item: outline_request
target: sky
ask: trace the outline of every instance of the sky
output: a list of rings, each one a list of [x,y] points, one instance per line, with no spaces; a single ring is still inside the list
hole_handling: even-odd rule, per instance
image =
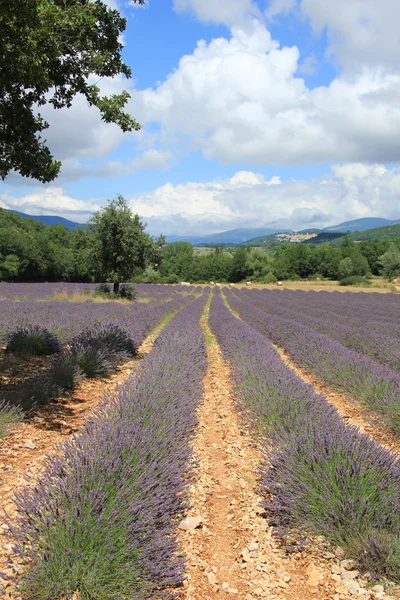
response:
[[[143,125],[141,131],[123,134],[116,125],[102,123],[98,109],[88,106],[82,97],[77,97],[70,109],[40,108],[50,126],[45,136],[55,157],[63,162],[61,176],[50,184],[41,184],[13,173],[0,186],[0,206],[35,215],[57,215],[83,223],[110,199],[121,193],[154,235],[202,235],[240,227],[321,228],[355,218],[375,216],[400,219],[400,42],[398,31],[400,8],[399,0],[170,0],[148,0],[144,8],[125,0],[107,0],[108,5],[119,10],[127,19],[123,56],[132,69],[132,78],[105,79],[98,83],[105,95],[126,89],[131,96],[126,110]]]

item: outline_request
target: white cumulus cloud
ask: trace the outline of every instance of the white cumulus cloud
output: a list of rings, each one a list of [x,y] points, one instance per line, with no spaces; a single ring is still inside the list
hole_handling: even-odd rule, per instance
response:
[[[249,17],[256,16],[260,18],[261,14],[256,2],[251,0],[173,0],[174,9],[178,12],[190,12],[194,14],[198,20],[205,22],[210,22],[227,25],[229,27],[236,25],[243,25],[248,21]]]
[[[357,72],[360,65],[381,66],[398,69],[400,64],[398,24],[400,19],[400,3],[396,0],[337,0],[333,2],[329,0],[271,0],[266,11],[267,18],[281,13],[285,14],[293,9],[299,9],[310,21],[315,31],[320,32],[326,28],[329,44],[328,55],[336,57],[343,66]]]
[[[233,28],[231,39],[219,38],[207,43],[199,42],[193,54],[184,56],[176,69],[158,87],[134,93],[133,104],[142,122],[160,124],[164,133],[190,139],[193,149],[201,149],[205,158],[216,158],[225,163],[246,162],[251,165],[272,164],[306,164],[343,161],[388,162],[400,162],[400,146],[398,142],[400,130],[400,73],[393,73],[377,68],[364,67],[356,74],[343,74],[336,77],[330,85],[309,89],[302,78],[298,76],[300,53],[296,46],[280,48],[260,21],[254,20],[251,32]]]
[[[189,182],[177,185],[169,183],[146,193],[130,195],[127,199],[133,211],[138,213],[148,223],[150,231],[155,234],[163,233],[184,235],[210,233],[240,227],[257,227],[268,226],[282,228],[302,229],[306,227],[324,227],[355,218],[374,216],[381,216],[390,219],[400,218],[400,168],[387,169],[383,164],[335,164],[329,173],[309,180],[290,180],[282,182],[278,176],[267,179],[261,174],[251,171],[240,171],[226,179],[217,179],[207,182]],[[0,196],[0,206],[34,215],[47,214],[59,215],[77,221],[85,221],[93,211],[98,209],[106,203],[106,198],[95,198],[85,201],[68,196],[61,187],[38,188],[20,198],[13,197],[8,190]]]

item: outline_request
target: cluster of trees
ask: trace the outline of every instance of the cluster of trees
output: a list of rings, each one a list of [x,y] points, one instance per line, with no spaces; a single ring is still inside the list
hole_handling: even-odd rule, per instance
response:
[[[189,242],[178,242],[166,244],[163,235],[155,240],[145,232],[145,226],[138,215],[133,214],[122,196],[117,196],[103,209],[94,214],[86,228],[80,227],[71,232],[61,225],[49,226],[31,219],[25,219],[11,212],[0,209],[0,281],[47,281],[114,282],[114,292],[118,292],[119,282],[130,281],[153,283],[176,283],[180,281],[199,282],[238,282],[249,280],[268,283],[279,280],[317,278],[346,280],[352,277],[365,277],[382,274],[390,280],[400,274],[400,239],[375,242],[368,240],[357,243],[345,237],[337,249],[328,244],[314,246],[299,244],[284,244],[271,251],[261,248],[240,246],[227,249],[217,245],[210,253],[198,254]]]
[[[142,273],[146,268],[157,267],[162,259],[162,248],[166,239],[162,237],[155,240],[145,232],[145,226],[137,215],[133,214],[122,196],[117,196],[102,210],[95,213],[86,228],[80,227],[71,232],[62,225],[49,226],[32,219],[26,219],[12,212],[0,209],[0,281],[62,281],[85,282],[114,282],[114,292],[118,292],[119,282],[131,280],[135,274]]]
[[[369,241],[355,243],[345,237],[340,248],[334,248],[328,244],[315,246],[299,244],[284,244],[270,251],[258,247],[254,248],[240,246],[228,253],[223,251],[221,247],[216,247],[212,254],[204,255],[196,255],[192,246],[186,242],[177,242],[166,246],[163,260],[158,271],[158,280],[172,282],[182,280],[194,282],[216,281],[233,283],[248,280],[270,283],[279,280],[317,278],[345,280],[350,277],[364,277],[381,274],[391,279],[400,273],[400,239],[394,242],[388,241],[375,242]]]

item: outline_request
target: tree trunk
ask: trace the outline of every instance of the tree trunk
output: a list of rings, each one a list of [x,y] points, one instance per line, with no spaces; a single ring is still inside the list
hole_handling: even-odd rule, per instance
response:
[[[118,294],[119,292],[120,283],[118,282],[114,282],[113,287],[113,292],[114,294]]]

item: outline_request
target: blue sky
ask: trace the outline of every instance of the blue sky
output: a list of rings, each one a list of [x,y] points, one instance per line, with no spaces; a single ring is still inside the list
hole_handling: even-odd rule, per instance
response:
[[[308,0],[150,0],[145,8],[131,5],[124,0],[107,0],[107,4],[120,10],[127,19],[124,59],[132,67],[132,80],[119,78],[100,82],[105,94],[127,89],[132,94],[127,109],[143,125],[140,133],[122,134],[116,126],[102,123],[97,110],[86,106],[82,98],[77,98],[70,110],[54,111],[47,107],[41,112],[51,124],[46,137],[55,156],[64,162],[60,178],[46,186],[13,174],[0,185],[0,206],[34,214],[57,214],[82,222],[119,192],[125,196],[133,209],[143,217],[153,234],[203,234],[239,227],[279,226],[300,229],[309,226],[327,226],[347,219],[371,216],[400,218],[400,51],[397,29],[400,7],[397,0]]]

